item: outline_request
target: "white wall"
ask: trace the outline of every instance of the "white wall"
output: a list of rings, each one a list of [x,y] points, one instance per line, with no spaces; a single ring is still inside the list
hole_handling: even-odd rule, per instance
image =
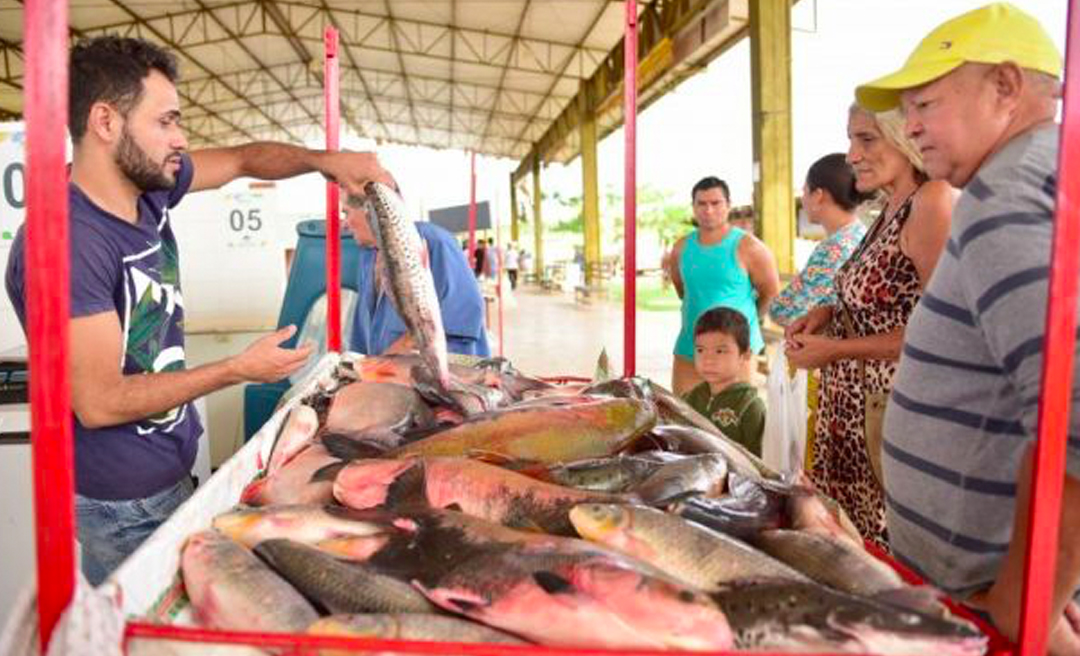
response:
[[[11,245],[16,231],[22,222],[25,213],[22,205],[25,201],[25,192],[22,165],[24,159],[23,144],[25,133],[21,123],[0,123],[0,278],[6,269]],[[21,328],[6,293],[0,293],[0,353],[25,344]]]
[[[252,331],[273,328],[276,324],[286,284],[285,249],[296,244],[295,221],[279,213],[277,199],[281,191],[276,187],[260,188],[243,179],[218,190],[188,194],[170,214],[179,246],[187,333]]]

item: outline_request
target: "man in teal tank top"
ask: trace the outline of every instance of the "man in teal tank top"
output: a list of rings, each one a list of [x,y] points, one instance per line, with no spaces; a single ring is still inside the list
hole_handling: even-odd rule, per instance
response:
[[[674,392],[681,395],[702,382],[693,365],[694,349],[693,328],[699,316],[710,308],[724,306],[739,310],[746,318],[750,327],[750,346],[753,353],[760,354],[764,346],[760,321],[771,300],[779,291],[780,285],[775,259],[767,247],[753,235],[728,223],[730,195],[727,183],[711,175],[699,181],[692,190],[695,230],[677,242],[666,265],[676,290],[682,300],[682,327],[674,348],[672,386]]]

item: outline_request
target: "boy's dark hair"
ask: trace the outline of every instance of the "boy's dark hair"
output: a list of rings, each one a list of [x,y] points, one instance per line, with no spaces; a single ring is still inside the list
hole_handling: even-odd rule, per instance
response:
[[[810,168],[807,174],[806,183],[807,189],[811,192],[818,189],[823,189],[829,193],[835,203],[846,211],[852,211],[860,204],[873,197],[857,191],[855,174],[853,169],[842,153],[834,153],[825,156],[816,161]]]
[[[729,335],[735,339],[740,354],[748,353],[750,346],[750,340],[749,323],[742,313],[732,308],[719,306],[712,308],[701,314],[695,324],[694,331],[694,337],[704,334],[717,332]]]
[[[699,192],[715,188],[720,188],[724,195],[725,201],[730,205],[730,192],[727,183],[723,180],[714,176],[707,176],[696,183],[692,190],[692,202],[696,201],[696,197]]]
[[[178,78],[177,60],[171,53],[145,40],[107,35],[78,42],[73,48],[70,55],[69,90],[69,128],[73,143],[78,144],[86,132],[90,108],[97,102],[104,102],[114,106],[124,117],[137,104],[143,93],[143,79],[156,69],[174,84]]]

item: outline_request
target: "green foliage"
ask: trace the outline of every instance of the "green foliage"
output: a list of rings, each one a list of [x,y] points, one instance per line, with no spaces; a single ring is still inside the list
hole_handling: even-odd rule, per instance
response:
[[[690,210],[687,204],[675,201],[672,192],[645,185],[637,194],[637,225],[640,232],[652,232],[661,243],[667,245],[672,243],[688,231],[690,226]],[[623,196],[610,188],[603,194],[601,212],[602,231],[606,241],[621,242],[624,229]],[[576,233],[581,234],[584,230],[582,195],[566,196],[554,191],[550,198],[568,210],[572,217],[550,227],[553,232]]]
[[[669,284],[665,286],[659,276],[637,276],[635,307],[640,311],[678,311],[681,307],[681,302],[673,287]],[[608,300],[615,303],[621,303],[624,297],[623,281],[620,279],[609,282],[608,287]]]
[[[637,217],[637,223],[639,231],[650,231],[654,233],[662,244],[667,245],[672,243],[688,231],[690,226],[691,212],[688,204],[675,202],[672,192],[665,190],[659,190],[646,186],[638,192]]]

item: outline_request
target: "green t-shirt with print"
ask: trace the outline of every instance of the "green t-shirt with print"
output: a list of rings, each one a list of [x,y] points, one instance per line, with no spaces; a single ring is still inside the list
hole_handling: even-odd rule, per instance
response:
[[[707,382],[702,383],[690,391],[684,398],[693,408],[713,422],[726,436],[739,443],[757,456],[762,456],[762,443],[765,420],[765,405],[759,396],[757,389],[747,383],[736,383],[713,395]]]

